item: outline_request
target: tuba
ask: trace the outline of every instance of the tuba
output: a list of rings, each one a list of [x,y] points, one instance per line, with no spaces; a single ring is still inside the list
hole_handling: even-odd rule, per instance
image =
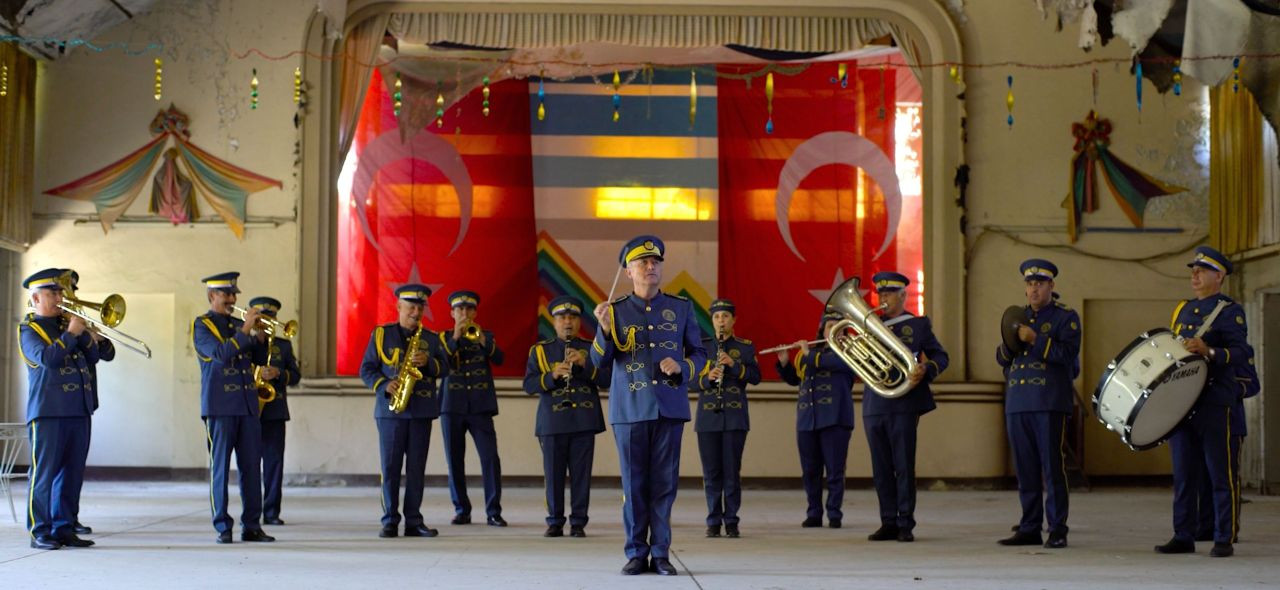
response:
[[[423,377],[420,369],[412,364],[412,357],[421,349],[421,340],[422,326],[421,323],[406,345],[401,361],[397,367],[396,388],[388,394],[389,400],[388,409],[397,414],[403,413],[407,407],[417,381]]]
[[[871,308],[862,297],[859,290],[860,278],[854,277],[841,284],[826,301],[827,309],[835,311],[845,317],[826,333],[826,341],[831,348],[875,393],[887,398],[896,398],[906,394],[912,387],[907,375],[916,369],[917,359],[895,334],[884,325],[875,314],[880,308]]]

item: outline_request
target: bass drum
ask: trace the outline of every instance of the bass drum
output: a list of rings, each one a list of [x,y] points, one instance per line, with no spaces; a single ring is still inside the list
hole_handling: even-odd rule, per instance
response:
[[[1150,449],[1164,442],[1175,428],[1188,414],[1202,391],[1208,376],[1208,366],[1204,357],[1184,350],[1182,339],[1163,327],[1142,334],[1125,348],[1107,367],[1092,398],[1095,414],[1108,430],[1116,432],[1125,444],[1135,451]]]

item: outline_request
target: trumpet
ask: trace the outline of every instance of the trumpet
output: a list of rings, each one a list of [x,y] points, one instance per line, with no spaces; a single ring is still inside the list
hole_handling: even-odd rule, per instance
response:
[[[477,323],[468,320],[463,333],[464,338],[471,341],[478,341],[482,333],[482,329]]]
[[[63,300],[58,306],[64,312],[81,318],[85,321],[89,329],[114,342],[147,358],[151,357],[151,351],[144,341],[114,328],[124,320],[127,307],[124,298],[117,294],[108,295],[101,303],[90,302],[76,298],[69,270],[56,280],[64,293]],[[99,318],[95,319],[85,310],[92,310],[98,313]]]
[[[277,338],[291,339],[297,334],[298,328],[298,322],[290,319],[287,323],[265,315],[259,315],[256,326],[272,337]],[[247,310],[232,304],[230,310],[231,314],[236,316],[242,320],[247,316]]]

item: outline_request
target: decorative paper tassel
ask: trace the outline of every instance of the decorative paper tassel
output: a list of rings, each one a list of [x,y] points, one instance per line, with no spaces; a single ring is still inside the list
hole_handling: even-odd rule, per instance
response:
[[[394,91],[392,96],[393,100],[393,113],[395,117],[399,118],[402,107],[402,82],[400,73],[395,73]]]
[[[832,83],[839,83],[842,88],[847,88],[848,84],[848,77],[847,73],[848,67],[846,63],[839,63],[837,67],[837,77],[831,80]]]
[[[252,71],[253,76],[250,83],[251,89],[251,109],[256,110],[258,106],[259,91],[258,93],[259,80],[256,75],[256,67]]]
[[[768,119],[765,128],[767,134],[772,134],[774,129],[772,118],[774,90],[774,80],[772,72],[769,72],[766,77],[766,84],[765,91],[767,102]]]
[[[612,80],[613,94],[612,99],[613,109],[612,120],[615,124],[620,118],[619,110],[620,108],[620,94],[619,94],[621,82],[619,72],[615,69]]]
[[[546,113],[545,104],[545,90],[544,83],[545,79],[540,73],[538,91],[538,99],[539,103],[537,111],[537,117],[539,121],[545,120]]]
[[[7,96],[8,90],[8,68],[7,64],[0,64],[0,97],[4,97]]]
[[[443,122],[445,100],[443,96],[443,81],[437,81],[437,97],[435,101],[437,108],[436,113],[436,121],[435,121],[437,128],[442,128]]]
[[[302,76],[300,67],[295,67],[294,78],[293,100],[295,104],[299,104],[301,99]]]
[[[482,112],[484,117],[488,117],[490,113],[490,80],[488,76],[483,77],[482,102]]]
[[[960,69],[958,65],[953,64],[949,68],[949,75],[953,82],[957,84],[961,84]]]
[[[696,118],[697,102],[698,95],[696,77],[696,69],[691,69],[690,94],[689,120],[690,124],[690,129],[694,127]]]
[[[1238,56],[1233,59],[1233,92],[1238,92],[1240,76],[1239,70],[1240,66],[1241,58]]]
[[[161,100],[162,96],[162,62],[161,58],[154,58],[154,74],[155,78],[154,83],[154,99],[157,101]],[[7,87],[7,65],[6,67],[6,85]]]
[[[1014,96],[1012,88],[1013,82],[1013,75],[1007,75],[1007,87],[1006,104],[1008,113],[1007,122],[1008,127],[1011,128],[1014,122],[1013,110],[1014,106]]]
[[[1137,109],[1140,115],[1142,109],[1143,100],[1142,97],[1142,88],[1143,72],[1141,60],[1137,60],[1135,70],[1136,97]]]

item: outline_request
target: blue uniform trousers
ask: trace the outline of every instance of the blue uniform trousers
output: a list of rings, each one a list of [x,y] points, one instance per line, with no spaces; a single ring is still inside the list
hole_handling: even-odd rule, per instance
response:
[[[447,462],[451,498],[457,515],[471,515],[472,505],[467,493],[465,469],[466,441],[465,434],[470,432],[480,460],[485,497],[485,513],[489,517],[501,515],[501,465],[497,450],[496,433],[491,415],[445,413],[440,416],[444,446]]]
[[[79,492],[82,484],[89,437],[88,416],[37,418],[28,423],[32,453],[29,474],[28,509],[28,530],[32,537],[56,536],[61,537],[72,534],[71,526],[75,521]]]
[[[1066,535],[1069,503],[1065,459],[1065,434],[1067,414],[1056,412],[1021,412],[1006,415],[1006,424],[1014,460],[1022,512],[1018,532],[1038,534],[1047,516],[1049,533]]]
[[[807,518],[821,518],[823,513],[822,492],[824,481],[827,492],[826,512],[829,520],[841,520],[847,458],[852,429],[837,425],[814,431],[797,431],[797,441],[802,471],[802,479],[808,502],[806,514]]]
[[[279,518],[281,509],[286,431],[286,420],[270,420],[261,422],[262,438],[262,476],[264,489],[263,496],[263,516],[268,519]]]
[[[581,432],[540,436],[539,441],[542,452],[545,483],[545,495],[548,514],[546,521],[549,526],[562,526],[566,523],[564,498],[566,475],[570,484],[570,509],[569,524],[574,527],[585,527],[588,521],[588,512],[590,497],[590,481],[593,465],[595,432]]]
[[[1233,434],[1230,443],[1231,463],[1230,463],[1233,487],[1233,543],[1237,542],[1240,528],[1241,500],[1240,451],[1244,437]],[[1211,537],[1214,531],[1213,489],[1210,478],[1202,476],[1199,490],[1198,505],[1198,522],[1196,538]]]
[[[1173,462],[1174,490],[1173,519],[1174,539],[1193,543],[1199,519],[1199,496],[1202,476],[1207,475],[1212,493],[1213,535],[1215,543],[1231,543],[1234,536],[1234,486],[1230,455],[1229,408],[1221,406],[1201,405],[1189,418],[1175,429],[1169,440]]]
[[[228,486],[231,455],[235,452],[242,506],[241,521],[242,531],[260,530],[262,509],[261,464],[261,426],[258,417],[250,415],[232,416],[209,416],[205,418],[209,455],[211,511],[214,528],[220,533],[233,530],[234,521],[228,514]]]
[[[697,432],[698,444],[703,471],[704,490],[708,507],[707,526],[716,526],[739,523],[738,512],[741,505],[741,485],[740,472],[747,431],[741,430],[716,432]]]
[[[429,418],[395,419],[391,418],[377,418],[381,467],[381,494],[383,513],[381,524],[385,527],[395,527],[401,522],[401,514],[399,510],[401,472],[403,467],[405,484],[403,512],[406,528],[423,524],[421,508],[425,482],[425,471],[433,420]]]
[[[623,512],[625,539],[625,554],[628,559],[668,558],[672,534],[670,520],[672,508],[677,494],[681,442],[685,421],[660,418],[643,422],[613,424],[613,430],[619,454],[623,495]]]
[[[868,416],[863,416],[864,431],[868,442],[874,483],[878,499],[881,524],[910,532],[916,524],[914,513],[916,501],[915,464],[919,415],[914,413],[893,413]]]

